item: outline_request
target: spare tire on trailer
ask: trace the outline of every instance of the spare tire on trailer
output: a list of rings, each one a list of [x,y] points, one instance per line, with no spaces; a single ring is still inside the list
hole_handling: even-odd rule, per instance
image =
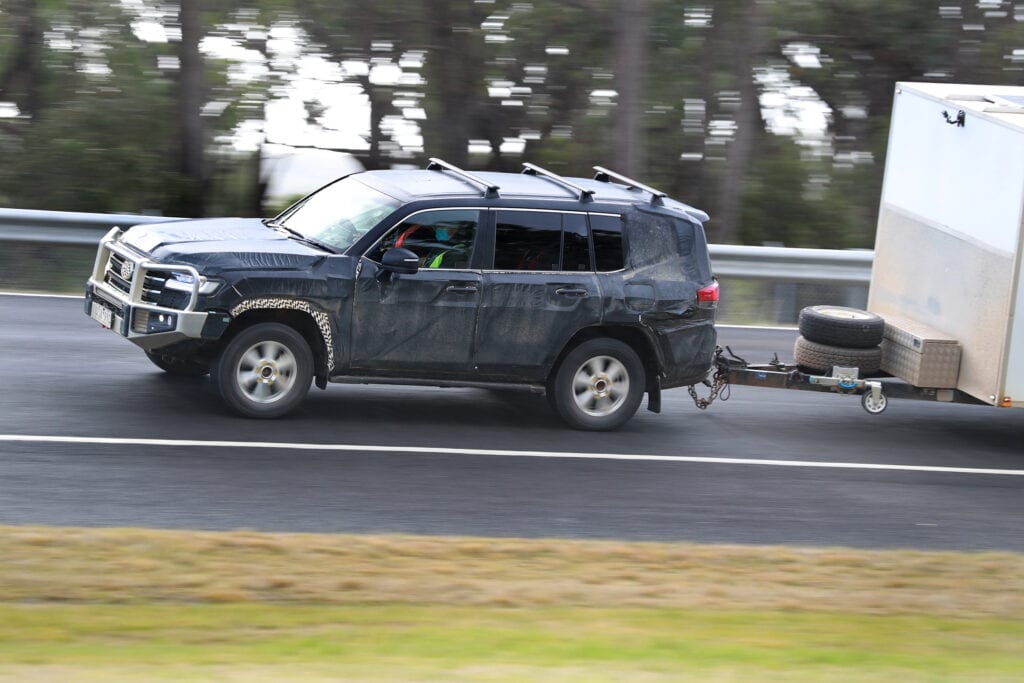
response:
[[[858,367],[861,378],[879,371],[881,366],[881,349],[877,346],[870,348],[857,348],[841,347],[822,344],[812,341],[801,336],[796,339],[794,350],[794,359],[800,367],[821,374],[830,374],[833,366],[848,367]]]
[[[881,316],[864,310],[840,306],[819,305],[802,308],[798,322],[800,334],[809,341],[832,346],[850,348],[868,348],[878,346],[884,337],[885,322]]]

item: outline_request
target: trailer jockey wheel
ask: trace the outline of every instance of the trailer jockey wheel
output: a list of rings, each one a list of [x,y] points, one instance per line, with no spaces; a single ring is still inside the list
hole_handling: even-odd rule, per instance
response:
[[[879,392],[876,398],[870,389],[862,395],[861,403],[863,407],[869,414],[876,415],[881,413],[887,408],[887,399],[885,395]]]

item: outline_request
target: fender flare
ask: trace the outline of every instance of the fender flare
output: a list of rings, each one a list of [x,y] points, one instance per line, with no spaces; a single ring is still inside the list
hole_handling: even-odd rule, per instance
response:
[[[328,314],[310,302],[297,299],[275,298],[256,298],[242,301],[229,311],[233,319],[247,312],[256,310],[281,309],[300,311],[310,316],[319,330],[327,352],[327,370],[330,374],[335,368],[334,337]]]

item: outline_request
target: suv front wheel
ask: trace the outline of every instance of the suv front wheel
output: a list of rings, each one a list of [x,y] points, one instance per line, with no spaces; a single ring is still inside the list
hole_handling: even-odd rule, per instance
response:
[[[599,338],[584,342],[574,349],[563,359],[552,382],[550,398],[555,409],[565,422],[577,429],[598,431],[613,430],[627,422],[638,410],[645,388],[645,375],[642,361],[630,346],[616,339]]]
[[[224,402],[233,411],[246,417],[273,418],[283,416],[297,406],[306,396],[312,379],[314,364],[312,352],[305,338],[291,327],[277,323],[261,323],[243,330],[228,343],[211,370],[211,377]]]

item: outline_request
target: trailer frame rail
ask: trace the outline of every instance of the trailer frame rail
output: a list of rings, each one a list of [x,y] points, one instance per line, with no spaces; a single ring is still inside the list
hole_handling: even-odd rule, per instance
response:
[[[717,398],[728,399],[728,386],[735,385],[832,393],[860,396],[862,406],[869,414],[878,415],[886,409],[889,398],[983,405],[987,404],[957,389],[918,387],[893,377],[859,378],[859,368],[834,366],[830,375],[813,374],[795,364],[781,362],[776,354],[772,361],[762,364],[753,364],[738,356],[728,346],[716,348],[713,380],[703,382],[713,390],[707,399],[698,398],[694,386],[689,387],[690,394],[698,408],[705,409]]]

